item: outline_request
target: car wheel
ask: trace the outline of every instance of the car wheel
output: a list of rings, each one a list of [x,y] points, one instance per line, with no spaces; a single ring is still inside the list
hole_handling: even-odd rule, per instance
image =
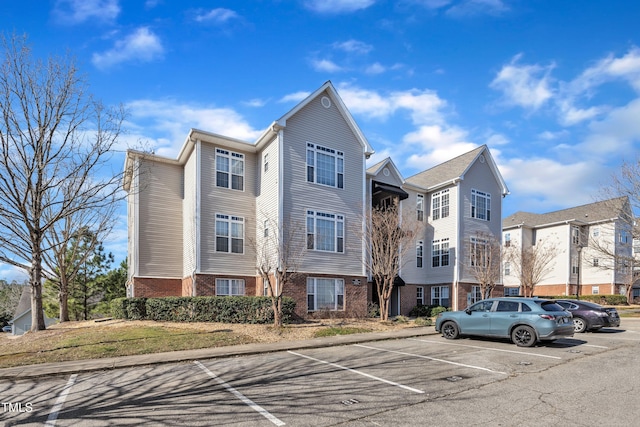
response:
[[[459,334],[459,328],[454,322],[448,321],[442,325],[441,330],[442,332],[442,336],[448,339],[454,339],[458,338]]]
[[[512,332],[511,336],[512,340],[517,346],[522,347],[530,347],[534,345],[537,341],[535,331],[529,326],[522,325],[515,328]]]
[[[587,329],[587,324],[585,320],[581,318],[578,317],[574,317],[573,320],[574,329],[574,333],[582,333],[586,331]]]

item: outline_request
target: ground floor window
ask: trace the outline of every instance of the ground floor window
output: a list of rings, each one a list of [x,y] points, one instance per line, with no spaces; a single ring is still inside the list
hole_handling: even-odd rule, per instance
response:
[[[600,293],[599,290],[599,286],[592,286],[592,294],[595,295],[599,294]]]
[[[472,304],[483,299],[482,294],[481,287],[479,286],[472,286],[472,290],[468,295],[467,301],[468,299],[468,304]]]
[[[505,287],[504,290],[504,296],[518,296],[519,294],[519,287]]]
[[[424,288],[421,286],[420,286],[416,288],[416,293],[417,301],[416,305],[419,306],[424,305]]]
[[[308,311],[328,310],[333,311],[344,310],[344,279],[322,278],[307,278],[307,293]]]
[[[245,281],[242,279],[216,279],[216,296],[245,296]]]
[[[431,288],[431,304],[437,306],[450,307],[449,286],[435,286]]]

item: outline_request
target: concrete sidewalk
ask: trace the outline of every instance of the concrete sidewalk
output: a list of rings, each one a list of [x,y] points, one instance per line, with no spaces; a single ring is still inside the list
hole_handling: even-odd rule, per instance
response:
[[[191,350],[128,356],[31,365],[0,369],[0,380],[32,378],[69,374],[166,363],[174,363],[198,360],[239,356],[293,350],[297,350],[354,344],[358,343],[397,339],[428,335],[432,335],[436,333],[433,326],[407,328],[394,331],[364,333],[317,338],[306,340],[251,344]]]

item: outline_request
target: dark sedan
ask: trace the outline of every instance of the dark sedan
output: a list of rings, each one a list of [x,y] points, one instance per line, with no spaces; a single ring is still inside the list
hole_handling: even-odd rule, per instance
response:
[[[573,315],[574,332],[579,333],[596,330],[606,327],[618,327],[620,324],[620,318],[616,309],[612,307],[604,307],[598,304],[581,300],[557,300],[555,301]]]

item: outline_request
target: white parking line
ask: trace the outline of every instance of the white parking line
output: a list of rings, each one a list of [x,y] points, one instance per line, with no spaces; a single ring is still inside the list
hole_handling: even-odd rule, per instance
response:
[[[55,426],[58,415],[64,404],[67,396],[75,382],[77,377],[77,373],[70,376],[68,381],[60,394],[45,423],[45,427],[51,427]]]
[[[274,424],[278,426],[284,426],[285,423],[251,400],[239,392],[231,386],[222,380],[212,372],[201,363],[198,361],[193,362],[198,366],[209,376],[214,379],[222,386],[251,408],[266,418]]]
[[[500,374],[509,375],[505,372],[497,371],[487,368],[471,365],[464,364],[431,357],[427,356],[385,349],[367,346],[358,344],[354,344],[354,346],[380,351],[393,353],[405,355],[420,358],[422,358],[434,361],[450,364],[463,367],[474,369],[481,370],[493,373]]]
[[[520,351],[501,349],[488,348],[480,346],[469,345],[465,344],[460,344],[443,341],[439,341],[416,339],[411,339],[409,340],[429,343],[433,343],[447,345],[466,347],[479,349],[491,351],[505,352],[517,354],[527,355],[546,358],[559,359],[563,359],[560,357],[533,353]]]
[[[305,355],[291,351],[288,351],[288,353],[312,360],[320,363],[325,364],[339,368],[354,373],[364,376],[368,378],[398,387],[420,394],[425,393],[424,391],[407,386],[397,383],[378,377],[347,367],[318,359]]]

